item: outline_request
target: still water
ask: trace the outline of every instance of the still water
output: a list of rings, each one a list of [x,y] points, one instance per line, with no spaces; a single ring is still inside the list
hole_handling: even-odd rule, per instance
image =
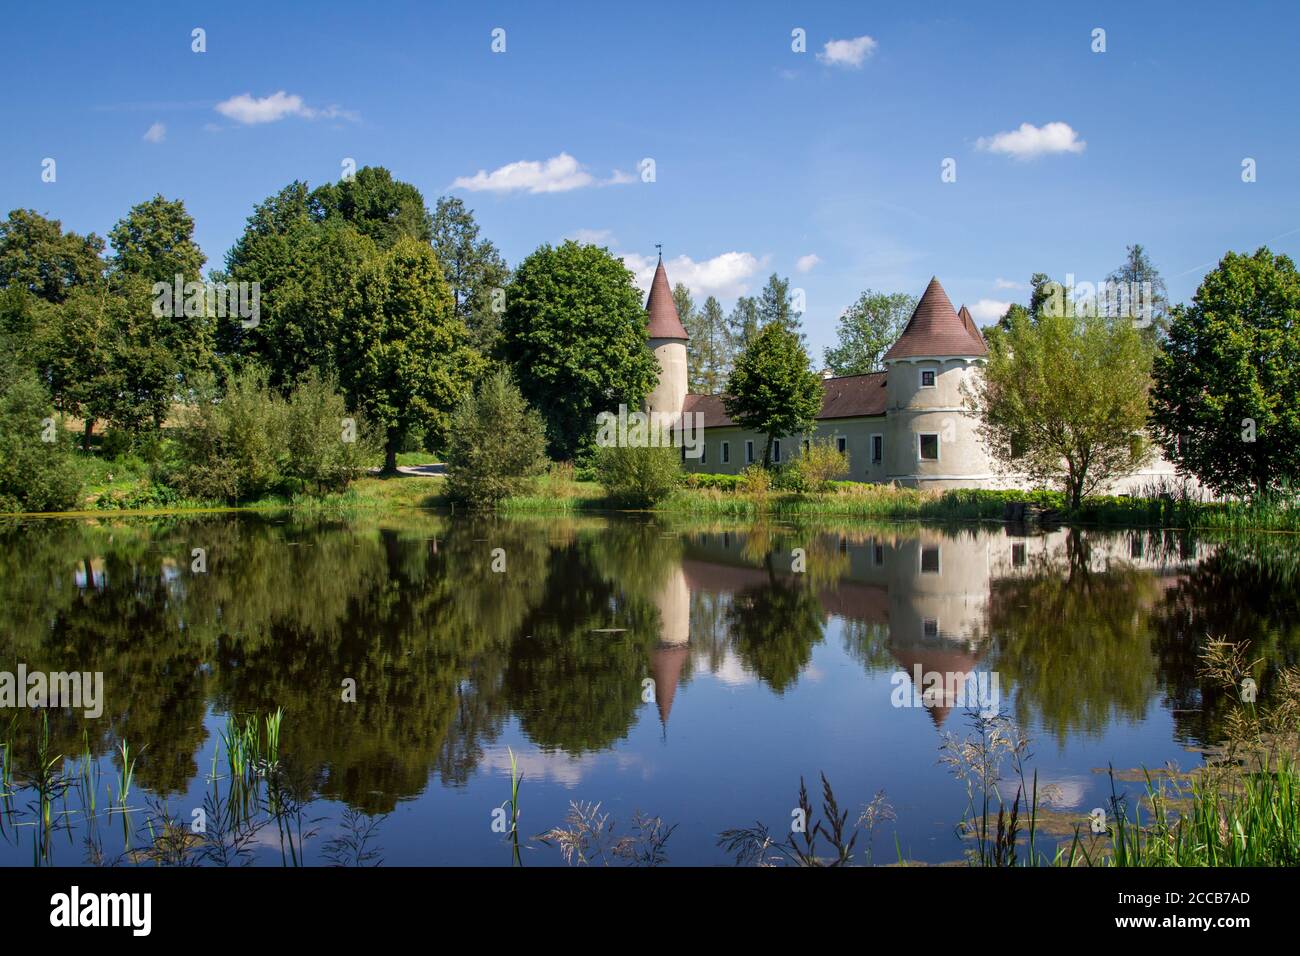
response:
[[[1286,538],[1200,539],[1173,533],[1064,531],[1036,534],[993,526],[947,530],[906,525],[668,523],[615,517],[474,521],[416,513],[392,519],[328,520],[227,514],[167,519],[37,520],[0,525],[0,673],[102,672],[101,715],[68,706],[0,710],[5,775],[0,812],[0,864],[138,863],[165,818],[189,826],[226,771],[221,736],[228,716],[284,711],[278,753],[299,829],[288,854],[274,824],[248,837],[237,862],[326,864],[360,853],[343,838],[369,828],[363,863],[511,865],[514,850],[492,826],[510,795],[511,752],[523,774],[518,830],[526,838],[562,823],[571,801],[598,802],[623,833],[638,810],[676,827],[663,849],[670,864],[729,864],[717,834],[761,821],[779,835],[787,830],[802,776],[817,797],[823,772],[851,817],[881,789],[896,815],[876,833],[874,862],[960,860],[965,789],[939,761],[944,735],[969,732],[968,700],[911,693],[918,674],[973,676],[1032,739],[1032,765],[1068,820],[1106,802],[1106,767],[1197,766],[1234,701],[1198,676],[1198,656],[1209,635],[1250,642],[1264,695],[1276,670],[1300,658],[1300,577],[1295,546]],[[559,851],[525,838],[518,858],[525,865],[562,865]],[[125,739],[134,774],[123,812],[114,812]],[[48,774],[39,772],[43,717],[48,725]],[[86,785],[86,751],[99,771]]]

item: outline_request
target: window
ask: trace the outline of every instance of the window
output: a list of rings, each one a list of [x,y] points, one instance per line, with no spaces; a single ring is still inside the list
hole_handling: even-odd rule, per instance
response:
[[[1130,540],[1130,556],[1138,560],[1144,556],[1144,542],[1142,534],[1134,534]]]
[[[1025,566],[1027,561],[1026,550],[1026,545],[1023,543],[1012,543],[1012,563],[1013,567],[1020,568]]]
[[[754,448],[752,439],[745,442],[745,460],[746,464],[752,464],[754,461]]]
[[[923,388],[931,388],[936,387],[936,372],[932,369],[924,369],[920,371],[920,386]]]
[[[937,638],[939,635],[939,623],[937,619],[923,619],[923,637],[929,639]]]
[[[932,573],[937,574],[940,570],[940,549],[937,545],[928,547],[923,547],[921,553],[921,565],[920,569],[922,573]]]
[[[920,460],[925,461],[939,461],[939,434],[920,434],[918,437],[918,447]]]
[[[781,460],[781,451],[780,440],[773,440],[772,447],[772,461],[778,464]]]
[[[729,463],[729,442],[723,441],[721,444],[721,462],[725,464]]]
[[[838,436],[836,440],[837,442],[837,450],[842,454],[846,452],[847,448],[847,439],[843,436]]]
[[[684,444],[681,449],[681,462],[685,463],[687,459],[687,450]]]
[[[805,455],[809,452],[810,448],[810,441],[805,438],[802,442],[802,451]]]
[[[873,434],[871,437],[871,462],[880,464],[883,460],[883,434]]]
[[[705,464],[707,461],[707,442],[701,442],[700,447],[700,457],[699,455],[700,464]]]
[[[884,566],[884,546],[879,543],[875,543],[873,547],[873,561],[876,566]]]

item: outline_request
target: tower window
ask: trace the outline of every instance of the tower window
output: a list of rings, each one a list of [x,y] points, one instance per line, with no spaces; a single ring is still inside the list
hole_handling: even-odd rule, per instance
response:
[[[920,386],[924,388],[929,388],[936,387],[936,372],[932,369],[923,369],[920,373]]]
[[[922,573],[939,573],[940,569],[940,549],[936,546],[924,547],[921,552],[921,560],[920,569]]]
[[[918,438],[919,456],[922,461],[939,461],[939,434],[920,434]]]

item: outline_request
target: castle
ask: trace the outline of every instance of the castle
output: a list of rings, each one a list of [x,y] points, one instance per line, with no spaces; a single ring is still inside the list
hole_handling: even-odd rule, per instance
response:
[[[979,373],[989,350],[965,305],[956,311],[937,278],[932,278],[908,323],[882,359],[886,370],[862,375],[823,378],[823,401],[812,431],[774,440],[771,460],[776,464],[791,462],[813,440],[829,439],[849,457],[850,469],[841,479],[934,489],[1029,487],[1028,476],[998,472],[977,429],[977,418],[965,405],[962,386]],[[684,413],[702,415],[703,438],[699,457],[682,457],[687,471],[733,474],[762,459],[766,436],[740,427],[727,414],[721,396],[688,393],[687,333],[680,320],[661,256],[647,300],[649,346],[660,363],[659,383],[646,399],[646,411],[675,416]],[[1146,467],[1113,483],[1106,490],[1116,494],[1132,493],[1155,480],[1175,478],[1174,466],[1157,455]]]

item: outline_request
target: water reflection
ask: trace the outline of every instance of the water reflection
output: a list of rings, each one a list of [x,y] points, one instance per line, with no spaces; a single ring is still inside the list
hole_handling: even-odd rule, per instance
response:
[[[161,798],[188,793],[199,778],[211,713],[286,711],[281,743],[306,791],[369,814],[384,813],[434,787],[465,788],[480,774],[501,772],[502,734],[515,732],[531,745],[524,772],[572,785],[595,757],[614,751],[625,768],[647,756],[628,742],[639,722],[653,721],[659,746],[671,748],[678,727],[707,734],[712,717],[692,709],[691,682],[706,679],[725,689],[761,688],[767,700],[784,698],[819,676],[813,659],[830,638],[840,640],[864,693],[876,693],[875,674],[996,670],[1013,715],[1059,742],[1143,720],[1161,705],[1171,711],[1179,744],[1212,742],[1226,705],[1197,678],[1197,655],[1208,634],[1248,641],[1267,661],[1261,692],[1278,666],[1294,663],[1300,639],[1295,555],[1270,541],[1208,542],[1170,534],[1047,533],[867,527],[850,531],[773,524],[680,526],[600,518],[471,522],[418,514],[392,521],[345,522],[223,515],[158,521],[33,521],[0,529],[0,669],[103,671],[104,716],[92,721],[70,708],[48,712],[52,752],[105,757],[125,737],[138,751],[136,785]],[[16,711],[13,761],[20,767],[36,761],[35,714]],[[741,720],[734,747],[762,753],[770,726]],[[955,702],[946,697],[925,707],[936,728],[949,721]],[[495,548],[505,549],[505,571],[492,569]],[[12,847],[0,847],[0,862],[21,862]],[[207,570],[194,571],[195,548],[204,550]],[[355,680],[355,703],[341,692]]]

